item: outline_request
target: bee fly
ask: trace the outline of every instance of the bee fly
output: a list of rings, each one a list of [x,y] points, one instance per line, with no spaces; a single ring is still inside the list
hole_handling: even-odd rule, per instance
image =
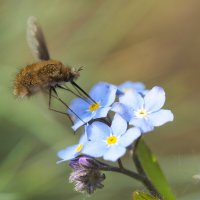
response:
[[[89,95],[79,86],[73,81],[80,76],[79,71],[80,73],[81,67],[77,70],[68,66],[64,66],[60,61],[50,59],[50,57],[42,30],[37,22],[37,19],[34,17],[29,17],[27,23],[27,38],[28,44],[33,54],[39,61],[35,63],[29,65],[21,69],[17,75],[14,84],[14,88],[13,95],[21,97],[30,96],[34,94],[39,91],[48,91],[49,95],[49,109],[59,113],[66,114],[70,119],[72,121],[71,117],[67,113],[61,112],[51,108],[51,97],[55,98],[65,105],[74,115],[80,119],[68,106],[64,101],[60,99],[56,91],[56,88],[60,88],[69,91],[78,96],[84,97],[83,95],[87,96],[91,100],[93,101]],[[68,88],[64,87],[64,83],[68,82],[71,83],[79,93],[77,94]],[[52,91],[54,94],[53,96]]]

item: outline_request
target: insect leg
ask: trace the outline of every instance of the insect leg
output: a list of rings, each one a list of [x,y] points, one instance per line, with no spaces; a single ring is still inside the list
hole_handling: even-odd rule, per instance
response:
[[[82,94],[78,94],[73,91],[69,88],[64,87],[59,85],[56,85],[56,87],[63,89],[70,92],[76,96],[80,98],[84,98],[80,95]]]
[[[57,92],[54,87],[51,87],[52,91],[54,92],[56,96],[51,95],[55,98],[68,108],[70,111],[71,112],[80,120],[85,124],[85,123],[72,109],[61,99],[59,97],[57,93]]]
[[[86,98],[86,97],[81,94],[80,91],[76,90],[78,89],[73,86],[78,93],[79,94],[76,93],[72,90],[66,86],[65,87],[58,85],[55,86],[61,89],[63,89],[70,92],[76,96],[80,98],[85,101],[85,102],[89,104],[89,103]]]
[[[49,101],[48,106],[49,110],[62,114],[67,115],[67,116],[73,125],[74,123],[70,115],[64,112],[59,111],[52,108],[51,107],[51,97],[53,96],[54,97],[52,94],[52,89],[50,86],[49,91]]]

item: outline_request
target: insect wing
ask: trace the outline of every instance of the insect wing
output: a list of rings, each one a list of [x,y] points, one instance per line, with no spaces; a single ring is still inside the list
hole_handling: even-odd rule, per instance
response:
[[[34,57],[37,59],[42,60],[49,60],[50,58],[49,54],[45,40],[42,30],[40,26],[37,21],[37,18],[33,16],[32,16],[28,18],[27,23],[27,41],[30,48]]]

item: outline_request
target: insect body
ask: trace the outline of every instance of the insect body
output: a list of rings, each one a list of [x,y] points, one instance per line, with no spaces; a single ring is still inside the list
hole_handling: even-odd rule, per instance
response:
[[[37,22],[37,19],[34,17],[29,17],[27,25],[27,38],[28,44],[35,58],[39,61],[23,68],[20,71],[17,75],[14,84],[14,92],[13,90],[14,95],[22,97],[27,96],[31,96],[36,92],[40,90],[49,90],[61,85],[66,82],[70,82],[75,85],[74,80],[79,77],[79,72],[81,69],[76,70],[68,66],[64,66],[61,62],[55,60],[51,60],[49,54],[48,50],[42,30]]]
[[[40,90],[46,90],[54,87],[63,85],[66,82],[70,82],[79,77],[79,70],[75,70],[74,68],[66,67],[60,62],[55,60],[49,60],[45,61],[41,61],[27,66],[21,69],[19,73],[17,75],[14,85],[14,95],[22,97],[26,96],[30,96],[34,94],[36,92]]]

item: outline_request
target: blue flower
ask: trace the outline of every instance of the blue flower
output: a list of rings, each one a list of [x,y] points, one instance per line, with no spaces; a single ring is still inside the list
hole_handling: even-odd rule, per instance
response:
[[[120,95],[125,93],[129,91],[135,92],[139,92],[139,93],[144,95],[148,90],[145,90],[145,85],[141,82],[137,82],[127,81],[118,86],[118,89],[117,94]]]
[[[154,126],[160,126],[166,123],[166,122],[173,121],[174,116],[170,110],[167,110],[161,109],[165,102],[165,93],[163,89],[161,87],[155,86],[144,96],[143,96],[138,93],[134,92],[128,92],[118,98],[120,103],[115,103],[112,108],[112,111],[118,113],[132,125],[133,125],[140,128],[143,133],[150,131],[154,129]]]
[[[85,144],[85,148],[83,149],[82,153],[93,157],[102,157],[102,155],[105,160],[115,161],[125,154],[126,150],[127,145],[128,146],[136,140],[141,134],[139,129],[137,128],[131,128],[127,130],[127,123],[120,115],[116,114],[112,122],[111,127],[101,122],[94,122],[86,128],[86,132],[89,141]]]
[[[72,101],[70,107],[71,110],[79,116],[79,118],[75,117],[68,109],[68,113],[73,116],[74,120],[74,124],[72,127],[75,132],[79,127],[88,122],[92,119],[103,118],[101,117],[106,117],[108,112],[111,108],[110,106],[114,101],[116,97],[116,95],[117,87],[111,84],[105,83],[106,82],[101,82],[97,84],[91,89],[91,90],[89,94],[90,96],[94,101],[94,102],[87,98],[77,98]]]
[[[83,133],[79,140],[78,144],[68,147],[59,151],[57,154],[58,157],[62,159],[56,163],[59,163],[73,159],[80,155],[82,151],[84,148],[85,143],[88,141],[87,138],[86,134],[84,133]]]

